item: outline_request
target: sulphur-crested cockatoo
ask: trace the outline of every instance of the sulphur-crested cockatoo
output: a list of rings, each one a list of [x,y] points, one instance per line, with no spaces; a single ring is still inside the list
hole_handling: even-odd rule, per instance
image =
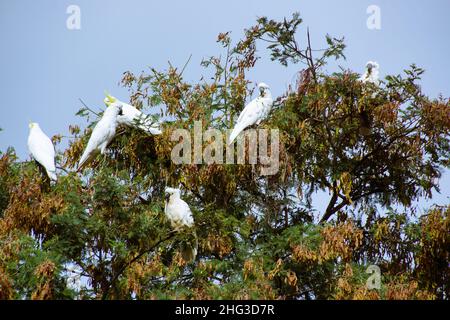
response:
[[[258,86],[260,93],[260,95],[249,103],[245,107],[239,116],[235,126],[232,131],[229,140],[230,145],[238,135],[246,128],[255,124],[259,125],[259,123],[267,117],[273,105],[273,101],[271,93],[267,84],[263,83],[259,83]]]
[[[70,264],[66,265],[66,283],[67,287],[77,292],[81,290],[81,276],[83,272],[83,270],[78,266],[74,264],[70,263]]]
[[[176,232],[180,232],[186,228],[190,228],[194,227],[194,222],[193,218],[192,213],[187,203],[180,198],[180,189],[167,187],[165,190],[166,196],[165,210],[165,214],[167,218],[170,222],[172,227]],[[184,260],[188,262],[194,260],[197,254],[198,243],[196,235],[194,230],[194,244],[183,244],[181,252]]]
[[[379,85],[379,64],[376,62],[372,61],[368,61],[366,64],[366,69],[364,73],[364,74],[358,79],[364,83],[368,82],[372,83],[376,85]]]
[[[107,94],[104,100],[105,104],[108,106],[115,102],[122,104],[123,114],[117,117],[118,123],[123,125],[135,127],[149,133],[153,135],[158,135],[162,133],[158,125],[160,124],[152,122],[150,117],[146,115],[132,105],[126,103],[119,100],[111,95]]]
[[[31,154],[36,161],[44,167],[47,173],[48,177],[52,180],[56,181],[57,180],[55,164],[55,151],[54,146],[52,142],[48,136],[42,131],[38,123],[32,122],[28,125],[30,129],[28,139],[28,148]]]
[[[122,105],[116,102],[111,104],[104,112],[102,118],[98,122],[94,128],[90,137],[87,145],[79,162],[78,169],[79,171],[87,160],[92,156],[99,151],[104,154],[108,145],[114,137],[116,132],[117,122],[117,117],[122,114]]]

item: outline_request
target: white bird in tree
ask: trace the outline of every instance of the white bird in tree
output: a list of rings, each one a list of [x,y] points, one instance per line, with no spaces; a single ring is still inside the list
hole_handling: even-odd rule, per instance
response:
[[[191,210],[186,202],[180,198],[180,189],[167,187],[165,190],[166,195],[165,210],[165,214],[170,222],[172,227],[176,232],[180,232],[185,229],[194,227],[194,221]],[[181,252],[184,260],[188,262],[194,260],[197,254],[198,245],[197,237],[194,230],[194,244],[190,243],[183,244]]]
[[[81,280],[81,276],[83,272],[83,270],[78,266],[74,264],[68,264],[66,267],[66,283],[67,287],[77,292],[80,291],[82,285]]]
[[[231,144],[238,135],[246,128],[255,124],[259,125],[261,121],[265,119],[268,115],[271,110],[273,103],[272,95],[267,84],[263,83],[259,83],[258,86],[260,93],[260,95],[249,103],[245,107],[239,116],[235,126],[233,129],[229,139],[229,144]]]
[[[368,61],[366,64],[366,69],[364,73],[364,74],[358,79],[364,83],[369,82],[374,84],[378,86],[379,84],[379,64],[376,62],[372,61]]]
[[[28,125],[30,129],[28,139],[28,148],[32,156],[38,163],[44,167],[46,171],[48,176],[51,180],[55,181],[57,180],[55,162],[55,151],[54,146],[52,142],[48,136],[42,131],[38,123],[32,122]]]
[[[119,103],[112,103],[104,112],[102,118],[98,122],[94,128],[90,137],[87,145],[79,162],[78,170],[81,170],[86,161],[90,159],[93,155],[100,151],[101,154],[104,154],[109,143],[111,142],[115,135],[117,126],[117,117],[122,114],[122,105]]]
[[[123,114],[117,117],[118,123],[123,125],[135,127],[149,133],[153,135],[158,135],[162,133],[159,127],[159,124],[154,122],[150,117],[131,105],[121,101],[114,97],[106,93],[106,97],[104,100],[105,104],[108,106],[115,102],[122,104]]]

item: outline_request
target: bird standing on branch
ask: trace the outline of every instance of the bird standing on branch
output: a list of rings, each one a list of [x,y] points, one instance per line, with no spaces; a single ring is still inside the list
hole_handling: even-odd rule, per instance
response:
[[[378,86],[379,84],[379,64],[376,62],[372,61],[368,61],[366,64],[366,69],[364,73],[364,74],[358,79],[364,83],[370,82]]]
[[[98,122],[94,128],[91,135],[87,145],[79,162],[78,171],[82,169],[83,165],[85,165],[87,161],[99,151],[104,154],[108,145],[112,140],[116,134],[117,122],[117,117],[122,115],[122,105],[119,103],[112,103],[104,112],[102,118]]]
[[[38,163],[44,167],[48,176],[51,180],[55,181],[57,180],[55,162],[55,151],[54,146],[51,140],[41,129],[38,123],[30,122],[29,127],[30,129],[28,139],[28,148],[32,156]]]
[[[172,227],[176,232],[180,232],[184,229],[194,227],[194,220],[190,209],[187,203],[180,198],[180,189],[167,187],[165,190],[166,195],[165,210],[165,214],[170,222]],[[181,251],[183,259],[188,262],[195,260],[197,254],[198,246],[198,242],[197,237],[194,230],[194,244],[190,243],[183,243]]]
[[[260,95],[249,103],[245,107],[239,116],[235,126],[233,129],[229,139],[229,144],[231,144],[240,133],[246,128],[255,124],[259,125],[261,121],[265,119],[268,115],[271,110],[273,103],[272,95],[267,84],[263,83],[259,83],[258,86],[260,93]]]
[[[114,97],[108,94],[107,93],[104,101],[107,106],[110,106],[111,104],[116,102],[121,104],[122,108],[123,114],[117,117],[118,124],[122,124],[128,126],[135,127],[153,135],[158,135],[162,133],[158,125],[160,124],[152,122],[150,117],[131,105],[121,101]]]

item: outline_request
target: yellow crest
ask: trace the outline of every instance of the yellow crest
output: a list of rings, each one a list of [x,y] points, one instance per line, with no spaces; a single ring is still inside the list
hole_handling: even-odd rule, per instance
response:
[[[117,101],[117,99],[109,94],[106,90],[105,93],[106,97],[105,97],[104,101],[107,106],[109,106],[113,103]]]

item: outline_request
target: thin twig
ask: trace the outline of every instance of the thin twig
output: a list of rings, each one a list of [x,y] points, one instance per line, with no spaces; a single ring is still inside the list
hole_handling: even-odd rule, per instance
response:
[[[79,100],[83,105],[83,106],[89,110],[89,111],[93,113],[97,116],[99,116],[99,114],[91,109],[91,108],[88,107],[80,97]]]
[[[309,50],[309,57],[308,59],[310,62],[311,71],[313,75],[314,81],[317,85],[317,80],[316,73],[313,56],[312,55],[312,51],[310,39],[309,27],[307,27],[307,34],[308,44],[307,53]]]
[[[190,61],[192,57],[192,54],[191,54],[186,62],[183,67],[179,75],[181,76],[183,73],[185,69]]]

